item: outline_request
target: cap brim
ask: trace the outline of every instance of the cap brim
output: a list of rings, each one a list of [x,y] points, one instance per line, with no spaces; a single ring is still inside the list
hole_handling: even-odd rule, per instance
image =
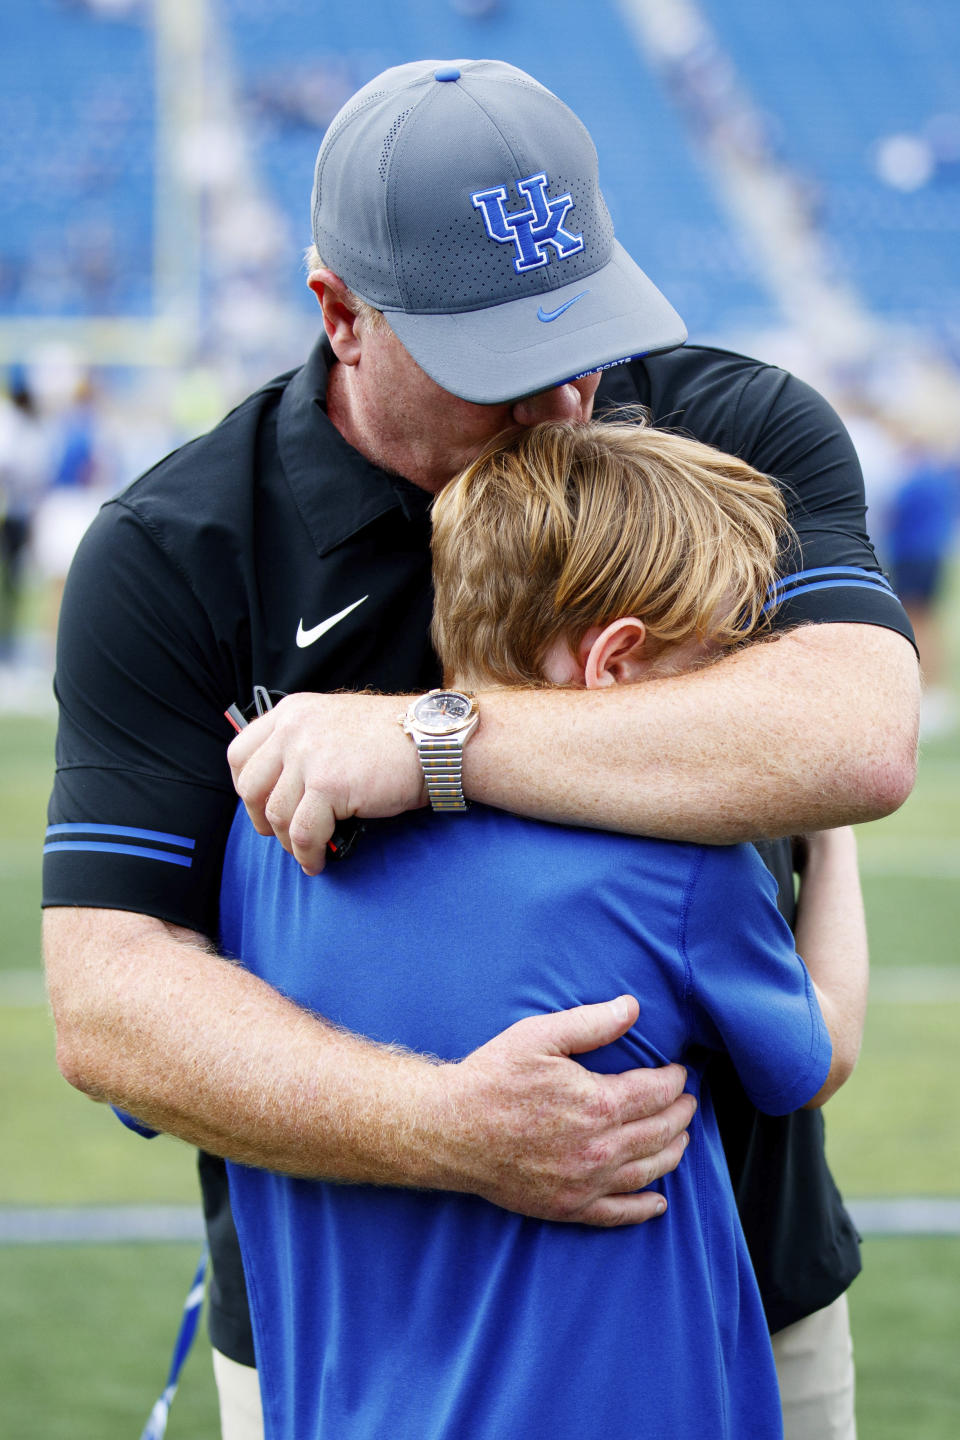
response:
[[[679,347],[688,336],[681,317],[617,241],[610,260],[599,270],[572,284],[485,309],[438,315],[383,311],[391,328],[423,370],[445,390],[473,403],[495,404],[547,389],[601,368],[639,356]]]

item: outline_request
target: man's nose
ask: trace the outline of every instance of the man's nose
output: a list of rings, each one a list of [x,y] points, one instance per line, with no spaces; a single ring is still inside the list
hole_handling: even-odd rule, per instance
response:
[[[595,393],[600,379],[599,371],[579,379],[520,399],[514,405],[512,411],[514,421],[521,426],[527,427],[546,422],[583,422],[591,418]]]

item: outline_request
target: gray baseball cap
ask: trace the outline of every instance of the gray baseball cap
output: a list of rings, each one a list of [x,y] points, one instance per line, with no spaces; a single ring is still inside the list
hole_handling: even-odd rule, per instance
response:
[[[312,202],[313,238],[323,261],[358,295],[383,312],[389,325],[416,361],[443,389],[475,403],[497,403],[539,391],[632,357],[674,348],[686,340],[686,327],[671,305],[618,243],[599,187],[597,153],[587,129],[568,107],[527,73],[499,60],[417,61],[387,70],[359,90],[332,121],[317,156]]]

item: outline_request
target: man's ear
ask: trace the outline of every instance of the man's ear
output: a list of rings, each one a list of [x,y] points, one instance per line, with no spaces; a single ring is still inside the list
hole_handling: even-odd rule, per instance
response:
[[[617,684],[629,684],[644,678],[650,663],[644,654],[647,631],[643,621],[634,617],[624,617],[610,623],[592,641],[584,665],[584,683],[587,689],[605,688]]]
[[[351,308],[347,300],[348,288],[334,272],[324,268],[311,271],[306,282],[316,296],[321,308],[324,327],[337,359],[346,365],[356,365],[360,360],[361,342],[356,332],[357,315]]]

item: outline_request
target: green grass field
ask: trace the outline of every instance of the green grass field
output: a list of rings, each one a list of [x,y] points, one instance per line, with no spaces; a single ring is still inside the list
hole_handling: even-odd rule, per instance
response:
[[[846,1197],[960,1196],[960,1044],[960,734],[924,747],[917,790],[899,814],[860,831],[874,980],[864,1050],[856,1074],[827,1110],[828,1141],[834,1173]],[[0,715],[0,917],[4,945],[0,951],[0,1136],[0,1207],[196,1202],[192,1152],[172,1140],[139,1143],[107,1113],[70,1090],[55,1070],[52,1026],[42,999],[38,937],[39,857],[52,761],[53,726],[50,720]],[[0,1247],[0,1334],[3,1356],[3,1433],[24,1440],[69,1433],[104,1440],[135,1438],[162,1386],[182,1301],[192,1277],[197,1247],[179,1244]],[[960,1432],[960,1379],[955,1342],[960,1332],[960,1237],[870,1237],[864,1247],[865,1272],[851,1292],[859,1383],[860,1440],[954,1440]],[[168,1429],[171,1440],[199,1440],[216,1434],[214,1394],[205,1337],[189,1361]]]

